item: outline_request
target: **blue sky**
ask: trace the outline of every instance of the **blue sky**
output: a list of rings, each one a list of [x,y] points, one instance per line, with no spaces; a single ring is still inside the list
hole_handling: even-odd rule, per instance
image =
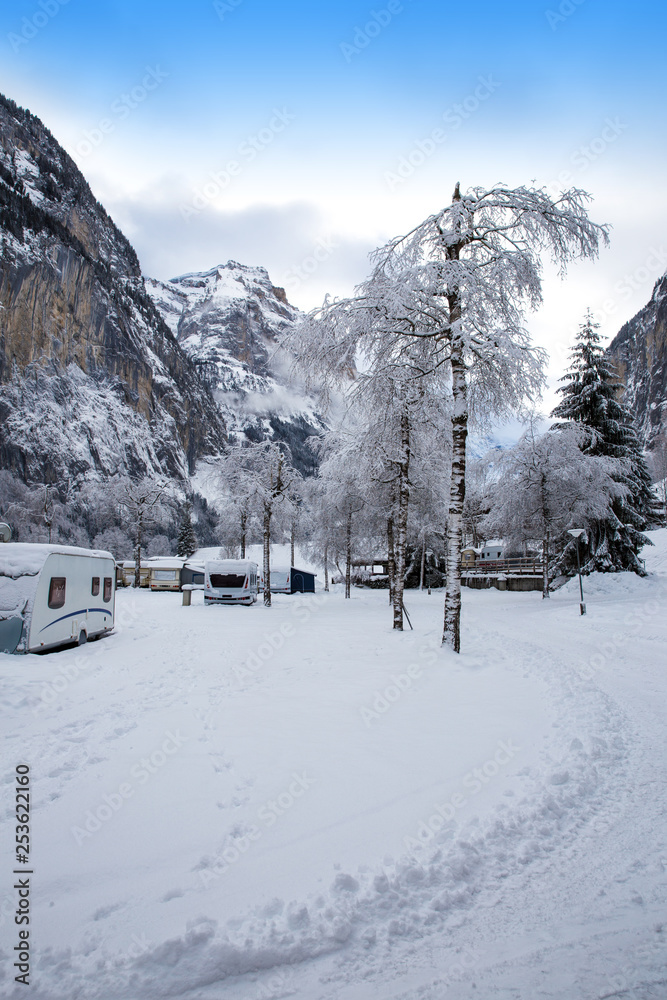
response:
[[[664,188],[666,65],[663,49],[667,14],[659,2],[620,3],[598,0],[451,4],[426,0],[326,0],[317,4],[284,0],[196,0],[190,3],[117,0],[16,0],[0,10],[0,90],[38,115],[76,160],[97,195],[137,247],[145,273],[162,278],[232,260],[264,265],[297,305],[311,308],[327,291],[345,295],[365,276],[367,252],[446,203],[457,180],[465,187],[499,182],[582,187],[593,193],[592,218],[613,224],[612,245],[597,263],[574,266],[564,286],[546,268],[544,308],[530,320],[535,338],[552,352],[552,374],[561,374],[569,342],[586,305],[592,306],[609,337],[648,299],[655,280],[667,267],[662,248],[667,198]]]

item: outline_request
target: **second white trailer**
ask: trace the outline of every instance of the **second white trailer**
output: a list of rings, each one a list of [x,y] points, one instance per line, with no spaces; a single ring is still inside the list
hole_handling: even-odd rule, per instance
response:
[[[226,604],[251,604],[256,602],[258,590],[258,568],[255,562],[244,560],[212,560],[206,562],[204,568],[204,598],[205,604],[221,603]]]

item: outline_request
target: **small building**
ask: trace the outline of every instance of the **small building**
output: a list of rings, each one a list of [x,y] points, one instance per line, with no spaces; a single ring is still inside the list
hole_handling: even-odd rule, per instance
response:
[[[485,542],[481,549],[479,559],[485,561],[497,561],[504,558],[504,546],[502,541],[497,539]]]
[[[270,589],[272,593],[285,593],[289,594],[298,593],[315,593],[315,581],[316,575],[307,571],[298,569],[293,566],[288,569],[272,568],[270,578]]]
[[[470,546],[462,549],[462,569],[473,569],[481,555],[481,549]]]
[[[373,560],[352,560],[351,565],[352,569],[360,573],[368,574],[369,577],[384,576],[388,575],[388,561],[387,556]]]

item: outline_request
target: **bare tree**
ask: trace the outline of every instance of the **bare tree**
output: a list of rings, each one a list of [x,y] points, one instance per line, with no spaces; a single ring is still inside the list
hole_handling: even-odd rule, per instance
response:
[[[532,423],[515,447],[504,453],[500,465],[500,473],[492,491],[491,509],[483,523],[487,533],[504,535],[512,540],[542,539],[543,582],[542,597],[549,598],[550,566],[552,542],[569,528],[584,527],[609,513],[612,501],[623,489],[613,480],[614,462],[606,458],[586,455],[581,450],[582,430],[574,427],[537,435]]]
[[[118,498],[118,504],[130,526],[134,536],[134,546],[135,568],[134,586],[139,588],[141,579],[141,558],[145,532],[147,528],[158,522],[162,513],[161,504],[167,493],[168,485],[166,481],[159,481],[146,477],[140,481],[129,483],[121,488]]]
[[[277,512],[282,506],[293,506],[299,493],[300,476],[292,466],[286,453],[286,445],[281,447],[273,442],[266,441],[236,450],[235,461],[240,471],[238,480],[244,484],[245,492],[249,504],[248,512],[254,507],[259,512],[262,522],[263,552],[264,606],[271,607],[270,574],[270,551],[273,521]]]
[[[320,474],[323,487],[323,501],[329,510],[337,513],[342,536],[342,549],[345,559],[345,599],[351,598],[351,577],[352,551],[355,517],[364,509],[366,502],[363,485],[365,478],[360,469],[360,458],[356,440],[350,436],[344,444],[340,441],[338,450],[333,450],[321,465]]]

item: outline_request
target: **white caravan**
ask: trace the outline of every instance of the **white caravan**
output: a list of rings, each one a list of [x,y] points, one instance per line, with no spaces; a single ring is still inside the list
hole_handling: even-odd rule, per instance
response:
[[[79,644],[106,634],[113,629],[115,604],[115,560],[109,552],[67,546],[24,543],[0,543],[0,652],[19,653],[40,652],[66,645]]]
[[[256,602],[258,590],[258,568],[255,562],[244,560],[211,560],[205,562],[204,571],[204,598],[205,604],[219,603],[228,604],[251,604]]]

